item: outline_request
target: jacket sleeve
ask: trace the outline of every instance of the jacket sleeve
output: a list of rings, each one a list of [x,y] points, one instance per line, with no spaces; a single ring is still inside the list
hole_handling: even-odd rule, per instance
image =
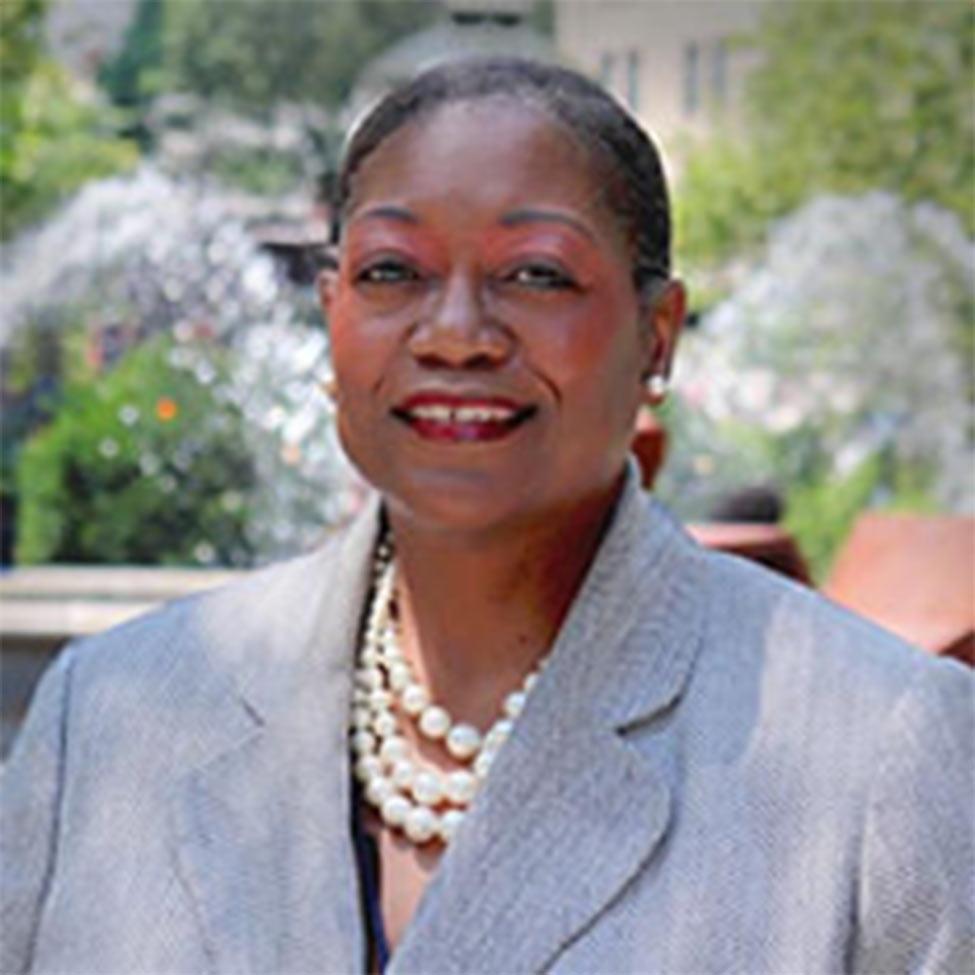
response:
[[[951,661],[924,662],[916,681],[889,715],[874,773],[863,838],[856,942],[852,970],[873,975],[916,975],[938,973],[969,975],[975,971],[975,854],[972,847],[975,828],[975,720],[975,684],[970,671]]]
[[[72,653],[66,649],[43,676],[0,779],[0,958],[0,972],[6,975],[30,971],[33,948],[40,918],[56,862],[59,827],[59,812],[63,788],[67,709]]]

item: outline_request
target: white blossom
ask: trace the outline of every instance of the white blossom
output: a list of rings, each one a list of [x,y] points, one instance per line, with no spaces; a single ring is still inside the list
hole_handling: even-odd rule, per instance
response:
[[[965,330],[970,333],[975,302],[975,245],[954,215],[931,204],[910,205],[885,192],[856,197],[820,196],[772,229],[764,258],[742,275],[732,294],[703,317],[700,328],[685,341],[678,364],[678,385],[686,391],[689,406],[700,411],[714,438],[721,442],[729,424],[787,443],[801,437],[841,475],[872,454],[884,451],[896,463],[930,471],[932,492],[945,507],[966,510],[975,502],[971,389],[963,348]],[[788,480],[793,472],[765,468],[760,476]]]
[[[147,165],[132,174],[90,183],[56,214],[10,249],[0,270],[0,344],[6,344],[19,328],[70,328],[80,323],[93,332],[110,325],[126,325],[141,339],[165,331],[177,341],[169,363],[193,374],[197,382],[210,387],[216,403],[236,407],[249,422],[248,440],[259,484],[250,501],[253,517],[248,529],[249,542],[261,559],[296,551],[318,538],[324,528],[347,516],[360,491],[338,446],[328,401],[318,387],[328,362],[328,342],[310,290],[292,286],[235,215],[240,208],[215,185],[170,177]],[[161,476],[159,458],[146,457],[141,467],[145,476]],[[230,355],[231,369],[228,378],[213,363]],[[227,421],[217,412],[208,422],[218,425]],[[108,459],[112,448],[103,444],[102,453]]]

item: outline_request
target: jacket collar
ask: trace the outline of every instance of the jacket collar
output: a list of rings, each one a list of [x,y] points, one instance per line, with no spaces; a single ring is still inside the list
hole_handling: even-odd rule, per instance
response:
[[[445,854],[390,965],[388,973],[540,971],[602,912],[653,856],[665,834],[671,810],[670,755],[659,749],[638,750],[626,738],[674,705],[688,680],[700,639],[701,614],[694,571],[699,551],[641,489],[632,470],[614,519],[557,641],[550,661],[458,834]]]
[[[361,970],[365,951],[359,907],[357,870],[349,834],[351,800],[347,737],[354,646],[367,587],[379,504],[374,500],[350,529],[312,555],[259,572],[198,602],[196,621],[203,634],[197,651],[208,656],[210,669],[226,677],[225,703],[201,734],[200,761],[179,783],[171,810],[178,871],[195,904],[207,950],[215,972],[252,973]]]
[[[660,507],[645,496],[632,469],[611,525],[556,643],[551,660],[459,833],[446,852],[390,965],[388,973],[539,970],[598,915],[651,857],[666,832],[672,802],[666,768],[628,743],[626,735],[675,703],[688,680],[699,638],[700,611],[694,579],[698,552]],[[208,650],[233,678],[237,712],[233,720],[213,719],[218,733],[205,761],[185,778],[174,806],[181,873],[199,906],[203,929],[218,971],[351,971],[361,969],[364,950],[355,862],[349,831],[349,773],[346,732],[354,651],[379,519],[379,503],[374,499],[348,532],[314,556],[260,574],[208,607]]]

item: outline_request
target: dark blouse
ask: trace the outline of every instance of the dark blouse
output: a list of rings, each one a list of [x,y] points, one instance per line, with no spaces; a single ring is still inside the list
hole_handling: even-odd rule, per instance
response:
[[[390,953],[383,922],[380,898],[379,873],[379,854],[377,842],[368,832],[364,826],[362,812],[363,799],[359,785],[355,783],[352,792],[352,828],[360,882],[360,891],[367,936],[366,967],[367,972],[377,972],[382,975],[388,963]]]

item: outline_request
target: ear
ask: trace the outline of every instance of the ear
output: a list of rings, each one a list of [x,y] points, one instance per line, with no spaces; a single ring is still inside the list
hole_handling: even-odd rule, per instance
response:
[[[670,279],[658,287],[643,312],[648,344],[645,373],[642,378],[646,381],[653,377],[658,377],[666,382],[669,378],[676,349],[685,320],[687,299],[684,285],[679,279]],[[666,394],[658,391],[648,391],[647,398],[650,405],[659,405]]]
[[[330,311],[334,304],[338,280],[338,261],[333,251],[329,250],[323,257],[321,270],[317,274],[315,284],[320,305],[327,320]]]

